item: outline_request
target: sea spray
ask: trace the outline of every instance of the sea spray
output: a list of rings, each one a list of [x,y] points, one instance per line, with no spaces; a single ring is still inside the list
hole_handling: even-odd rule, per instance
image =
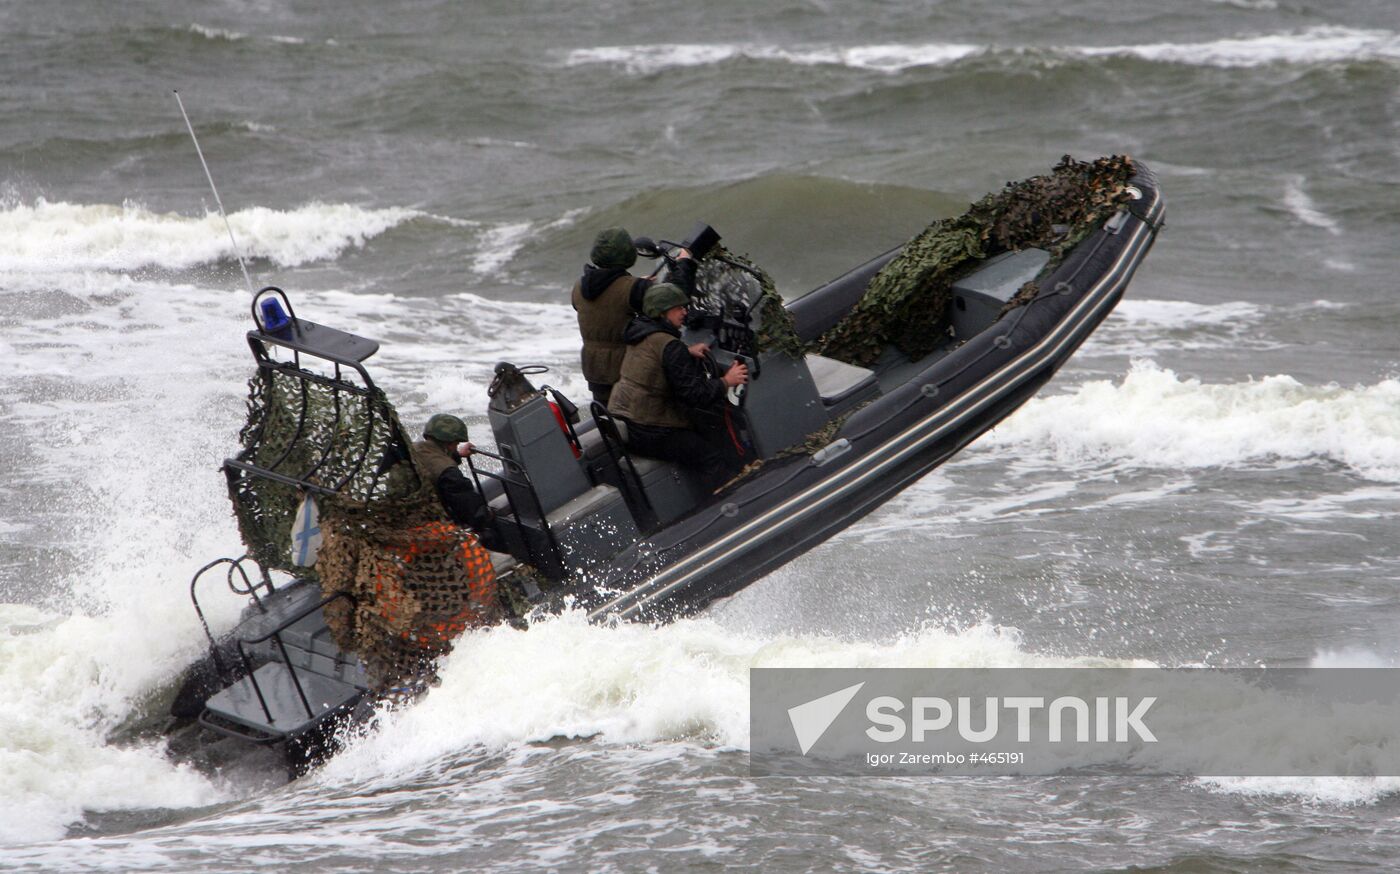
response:
[[[589,624],[582,612],[574,611],[536,623],[528,631],[500,628],[468,633],[440,665],[441,684],[412,706],[383,714],[374,729],[352,736],[349,747],[324,768],[328,780],[361,780],[396,771],[410,771],[452,754],[475,755],[558,738],[585,739],[608,746],[675,743],[735,750],[748,749],[750,667],[1059,667],[1151,664],[1044,655],[1024,649],[1017,630],[983,624],[956,629],[930,624],[882,643],[815,634],[765,635],[750,631],[735,631],[710,618],[686,619],[660,627],[624,623],[611,626]]]
[[[149,740],[119,744],[109,742],[108,733],[140,706],[171,661],[170,638],[140,627],[129,614],[98,617],[57,615],[19,605],[0,605],[0,698],[6,705],[0,712],[0,841],[7,844],[60,838],[89,812],[202,806],[227,798],[227,792],[190,768],[170,762],[161,743]]]

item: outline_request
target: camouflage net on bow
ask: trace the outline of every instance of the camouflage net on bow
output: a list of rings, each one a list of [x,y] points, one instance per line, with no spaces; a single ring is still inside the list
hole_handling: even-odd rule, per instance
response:
[[[336,490],[339,499],[358,501],[422,502],[422,485],[412,467],[401,466],[381,472],[379,462],[387,450],[401,441],[402,430],[391,404],[377,387],[358,397],[324,382],[263,368],[250,380],[246,422],[239,435],[242,450],[236,459],[270,472]],[[304,576],[308,570],[293,563],[291,533],[295,514],[305,496],[299,487],[253,474],[230,484],[230,494],[243,540],[252,556],[265,566]]]
[[[326,622],[341,649],[362,658],[375,689],[423,679],[435,659],[450,649],[452,640],[466,628],[498,622],[503,618],[491,558],[473,533],[450,523],[431,484],[418,474],[405,433],[391,404],[377,387],[356,393],[328,382],[264,368],[251,380],[247,422],[240,435],[243,449],[237,459],[282,476],[336,490],[334,495],[317,495],[322,542],[313,568],[299,567],[292,562],[291,530],[304,495],[300,487],[255,474],[242,476],[229,486],[242,536],[250,554],[268,567],[319,580],[323,595],[348,594],[324,606]]]
[[[936,221],[912,240],[872,280],[863,297],[849,315],[812,345],[814,352],[860,366],[870,366],[890,344],[915,361],[932,351],[946,337],[952,284],[982,260],[1002,252],[1037,247],[1051,252],[1050,268],[1116,210],[1126,198],[1124,190],[1135,169],[1129,157],[1114,156],[1081,163],[1066,155],[1050,174],[1007,184],[1001,192],[985,196],[960,216]]]

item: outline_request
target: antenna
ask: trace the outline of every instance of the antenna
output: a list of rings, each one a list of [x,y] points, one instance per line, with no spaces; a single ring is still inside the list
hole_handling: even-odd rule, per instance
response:
[[[246,263],[240,250],[225,211],[218,192],[194,130],[179,94],[176,88],[174,95],[193,142],[214,196],[221,216],[228,232],[235,253],[243,273],[250,295],[255,295],[253,284]]]

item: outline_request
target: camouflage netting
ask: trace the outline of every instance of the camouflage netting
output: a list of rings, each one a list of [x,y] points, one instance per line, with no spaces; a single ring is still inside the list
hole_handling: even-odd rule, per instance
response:
[[[467,629],[496,624],[504,618],[491,559],[474,534],[445,521],[429,521],[414,525],[399,519],[387,525],[364,505],[354,510],[338,509],[317,557],[326,596],[342,590],[356,597],[353,605],[345,600],[332,601],[323,609],[326,621],[341,649],[358,654],[365,664],[372,686],[379,689],[420,681],[431,674],[433,662],[451,649],[453,641]]]
[[[952,284],[980,261],[1003,252],[1035,247],[1050,251],[1052,268],[1074,246],[1111,215],[1126,198],[1125,188],[1135,169],[1129,158],[1116,156],[1080,163],[1066,155],[1050,174],[1007,184],[1001,192],[988,195],[960,216],[935,222],[913,240],[873,278],[861,300],[848,316],[813,345],[815,352],[853,364],[869,367],[890,344],[915,361],[932,351],[947,335],[947,316]],[[1034,296],[1032,290],[1019,298],[1024,302]]]
[[[367,396],[358,397],[323,383],[304,380],[279,371],[262,369],[250,380],[246,422],[240,434],[241,451],[237,459],[285,476],[336,490],[340,499],[355,501],[385,500],[403,504],[410,509],[422,500],[422,484],[411,467],[400,465],[381,473],[379,462],[388,448],[400,441],[402,430],[393,409],[381,391],[372,388]],[[307,572],[292,562],[291,533],[294,516],[303,499],[302,489],[263,477],[245,475],[230,491],[242,537],[250,552],[264,566],[307,576]]]
[[[473,533],[450,523],[431,485],[423,481],[407,453],[408,440],[391,405],[377,387],[363,397],[320,383],[264,368],[251,380],[247,423],[239,436],[244,449],[238,459],[282,475],[336,490],[334,495],[317,495],[322,544],[313,569],[294,566],[290,550],[293,518],[304,497],[301,488],[256,475],[242,476],[230,489],[241,532],[250,553],[266,566],[319,579],[324,596],[345,593],[351,597],[326,604],[324,615],[339,647],[365,661],[372,685],[380,689],[421,678],[463,629],[502,619],[492,561]]]

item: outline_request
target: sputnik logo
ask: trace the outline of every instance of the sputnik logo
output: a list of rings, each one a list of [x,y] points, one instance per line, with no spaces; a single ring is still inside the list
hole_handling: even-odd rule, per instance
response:
[[[862,682],[791,708],[787,711],[800,748],[801,754],[805,756],[824,734],[863,686]]]

